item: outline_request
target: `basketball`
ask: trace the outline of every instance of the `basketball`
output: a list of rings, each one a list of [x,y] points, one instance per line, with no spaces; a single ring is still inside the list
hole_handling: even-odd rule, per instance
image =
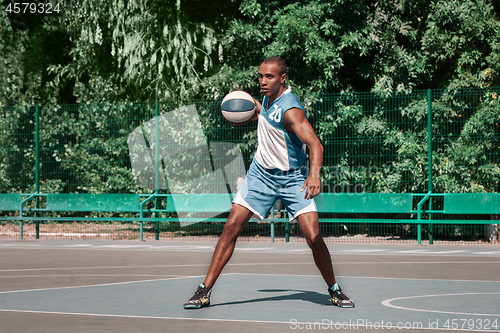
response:
[[[253,97],[249,93],[240,90],[236,90],[229,93],[225,96],[223,100],[221,105],[222,113],[223,117],[230,123],[237,125],[242,125],[246,123],[251,119],[255,112],[256,106]]]

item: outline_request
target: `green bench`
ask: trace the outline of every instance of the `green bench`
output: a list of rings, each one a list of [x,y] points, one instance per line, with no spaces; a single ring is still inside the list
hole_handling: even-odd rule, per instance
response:
[[[230,210],[232,205],[232,199],[230,195],[226,194],[173,194],[166,197],[167,201],[166,208],[163,212],[179,212],[183,213],[194,212],[206,212],[210,213],[221,212],[225,212]]]
[[[227,194],[179,194],[169,195],[156,193],[149,196],[140,195],[136,194],[46,194],[30,195],[28,199],[24,199],[24,203],[39,196],[45,197],[45,208],[30,209],[24,208],[18,218],[12,218],[22,222],[27,220],[40,221],[46,220],[57,221],[140,221],[141,241],[143,232],[143,221],[159,222],[176,221],[183,223],[193,223],[201,221],[226,222],[225,218],[210,217],[230,210],[232,198]],[[411,213],[413,196],[409,194],[322,194],[315,199],[319,212],[330,213]],[[139,218],[67,217],[43,217],[37,215],[44,212],[122,212],[139,213]],[[270,218],[263,221],[271,223],[271,237],[274,241],[274,222],[286,222],[286,230],[289,231],[288,218]],[[163,209],[146,209],[146,204],[153,200],[167,200]],[[147,213],[178,213],[182,217],[158,218],[144,217]],[[22,195],[10,198],[9,205],[12,209],[19,210]],[[340,223],[340,219],[322,219],[321,222],[332,221]],[[389,222],[386,220],[361,220],[365,222]],[[37,216],[25,216],[25,212],[35,212]],[[206,213],[209,217],[204,217],[197,213]],[[358,220],[349,219],[350,223]]]
[[[383,219],[371,218],[367,219],[351,218],[320,218],[320,222],[379,223],[401,223],[417,225],[417,242],[421,245],[421,225],[427,223],[430,227],[429,243],[432,244],[432,224],[458,224],[461,220],[439,219],[431,219],[432,214],[453,214],[457,215],[478,214],[500,214],[500,193],[494,193],[445,193],[412,194],[408,193],[369,193],[355,194],[345,193],[341,194],[323,193],[315,198],[318,213],[356,213],[360,214],[371,213],[412,214],[417,218],[395,219]],[[438,210],[430,208],[425,209],[424,204],[434,198],[443,198],[443,210]],[[485,220],[462,220],[467,223],[484,224],[495,224],[494,220],[489,219]],[[422,213],[429,213],[429,219],[422,219]]]
[[[168,195],[164,194],[143,195],[135,194],[29,194],[25,200],[22,194],[1,194],[0,199],[0,211],[20,211],[19,217],[4,217],[5,220],[20,220],[20,237],[23,238],[23,221],[35,221],[37,228],[37,239],[38,237],[38,221],[111,221],[140,222],[140,239],[143,240],[143,221],[150,221],[158,222],[177,221],[184,223],[192,223],[206,220],[211,221],[224,222],[226,218],[211,218],[209,214],[214,215],[229,211],[231,207],[231,197],[227,194],[193,194],[189,195],[181,194]],[[139,213],[139,217],[134,218],[114,217],[48,217],[38,216],[44,212],[90,212]],[[153,218],[145,217],[145,214],[158,213],[170,213],[191,213],[208,213],[209,217],[204,218],[199,214],[189,217]],[[166,200],[165,209],[145,209],[145,204],[154,199]],[[45,197],[45,208],[25,208],[24,206],[27,202],[41,197]],[[35,216],[24,216],[28,212],[35,213]],[[158,226],[154,230],[159,233]],[[141,197],[147,198],[141,201]]]
[[[500,193],[448,193],[444,195],[444,203],[443,214],[500,214]]]
[[[0,211],[19,211],[19,217],[4,217],[5,220],[20,220],[20,238],[23,238],[23,221],[32,220],[36,222],[36,236],[38,239],[39,231],[39,221],[48,220],[102,220],[99,218],[81,218],[41,217],[38,213],[45,212],[127,212],[138,213],[140,197],[138,194],[30,194],[26,195],[20,194],[0,194]],[[45,208],[26,208],[25,204],[32,200],[37,200],[42,197],[46,199]],[[35,212],[34,216],[30,217],[23,215],[27,212]]]
[[[339,194],[329,193],[321,193],[315,200],[318,212],[325,213],[412,213],[413,203],[413,194],[405,193],[400,194],[398,193],[364,193],[360,194],[346,193]]]
[[[5,220],[20,220],[22,237],[22,222],[30,220],[35,221],[111,221],[140,222],[141,241],[143,232],[143,221],[157,222],[155,230],[159,233],[158,222],[177,221],[183,223],[195,223],[200,221],[225,222],[225,218],[210,217],[231,210],[231,197],[227,194],[177,194],[171,195],[155,193],[151,195],[127,194],[0,194],[0,211],[20,211],[19,217],[4,217]],[[401,214],[416,214],[417,218],[398,219],[331,218],[320,218],[320,222],[381,223],[410,223],[418,225],[419,245],[421,241],[420,234],[420,224],[457,223],[457,220],[432,219],[426,220],[421,218],[422,213],[439,214],[500,214],[500,194],[479,194],[465,193],[455,194],[365,193],[361,194],[349,193],[336,194],[332,193],[322,193],[314,199],[319,213],[378,213]],[[139,217],[106,218],[102,217],[48,217],[38,216],[44,212],[96,212],[137,213]],[[443,210],[423,209],[423,203],[437,197],[443,198]],[[274,241],[274,222],[285,222],[287,241],[289,234],[288,218],[270,218],[263,221],[271,223],[271,237]],[[25,208],[26,203],[40,197],[45,197],[45,208]],[[159,218],[145,217],[146,214],[176,212],[182,217]],[[153,200],[166,200],[164,209],[146,208],[146,204]],[[492,220],[474,220],[473,223],[492,224]],[[25,216],[25,212],[34,212],[36,216]],[[194,213],[207,213],[205,217]]]
[[[46,211],[54,211],[97,212],[139,212],[140,196],[139,194],[48,194],[46,197]]]
[[[473,221],[485,225],[484,231],[486,238],[490,241],[495,240],[493,239],[499,240],[500,212],[500,193],[475,193],[473,194],[445,194],[444,199],[444,205],[443,210],[444,214],[491,214],[490,220],[485,220]],[[466,221],[470,224],[470,219]],[[460,223],[459,221],[455,221],[455,223]]]
[[[412,209],[413,203],[413,194],[404,193],[404,194],[389,193],[375,194],[368,193],[358,194],[339,194],[323,193],[314,199],[319,213],[402,213],[410,214],[414,212]],[[208,213],[217,213],[229,211],[232,205],[230,196],[226,194],[220,194],[186,195],[178,194],[176,195],[168,195],[166,199],[167,200],[166,209],[162,210],[150,210],[150,212],[166,212],[189,213],[203,212]],[[383,223],[387,222],[396,223],[403,220],[378,219],[356,219],[348,218],[344,219],[332,218],[322,218],[319,222],[340,222],[344,221],[353,222],[368,222]],[[289,240],[289,218],[274,218],[274,208],[271,212],[271,217],[263,221],[271,223],[271,240],[274,241],[275,235],[274,223],[279,222],[285,222],[285,232],[286,240]],[[163,220],[185,222],[195,222],[200,221],[200,217],[185,217],[183,218],[172,218]],[[225,222],[226,218],[209,218],[205,221],[221,222]],[[250,221],[260,221],[255,218]],[[404,220],[413,222],[415,220]],[[147,203],[146,199],[143,203]]]
[[[430,214],[428,215],[440,214],[453,215],[500,214],[500,193],[435,193],[433,194],[427,194],[421,203],[433,197],[439,197],[443,201],[441,210],[430,208],[422,211]],[[433,219],[423,220],[418,217],[419,220],[429,226],[429,244],[433,244],[433,224],[481,224],[488,225],[497,224],[492,218],[488,219],[468,219],[464,220],[450,219]]]
[[[328,222],[332,223],[416,223],[416,220],[410,218],[410,214],[414,213],[413,206],[414,195],[410,193],[322,193],[315,198],[317,210],[319,214],[369,214],[373,213],[390,214],[408,214],[408,219],[369,218],[335,217],[333,218],[323,217],[318,218],[320,223]],[[287,222],[285,229],[285,237],[288,242],[289,236],[289,227]]]

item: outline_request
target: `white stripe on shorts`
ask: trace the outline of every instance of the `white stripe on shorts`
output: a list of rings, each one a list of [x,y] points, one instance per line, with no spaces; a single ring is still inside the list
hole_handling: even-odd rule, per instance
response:
[[[310,212],[315,212],[317,211],[314,203],[314,200],[311,200],[311,203],[307,206],[297,212],[296,213],[294,216],[289,219],[289,222],[297,222],[296,219],[296,217],[302,214]]]
[[[234,203],[238,204],[246,208],[252,212],[254,213],[254,217],[255,217],[261,220],[261,221],[264,220],[264,217],[263,217],[243,199],[238,190],[237,196],[233,199],[233,203]]]

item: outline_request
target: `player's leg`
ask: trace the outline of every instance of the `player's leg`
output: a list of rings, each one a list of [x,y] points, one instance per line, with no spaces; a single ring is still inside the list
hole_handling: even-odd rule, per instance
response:
[[[309,247],[311,248],[314,260],[324,279],[328,286],[334,285],[336,281],[332,264],[330,253],[326,245],[320,232],[317,212],[307,212],[296,217],[303,234]]]
[[[198,309],[210,305],[210,299],[212,288],[227,263],[233,254],[237,238],[253,214],[249,209],[237,204],[233,204],[231,210],[230,214],[227,220],[222,234],[216,246],[208,272],[204,282],[198,288],[193,296],[183,305],[185,309]]]
[[[321,234],[319,229],[318,212],[307,212],[296,217],[297,220],[307,242],[312,251],[314,260],[324,279],[328,286],[328,290],[333,304],[337,306],[349,308],[355,306],[354,302],[348,297],[344,293],[340,287],[336,282],[335,278],[330,254]]]
[[[210,297],[211,289],[221,273],[224,267],[231,257],[235,248],[236,240],[249,220],[254,214],[262,220],[267,215],[277,198],[273,184],[270,182],[263,169],[255,163],[252,163],[234,199],[230,214],[225,224],[224,230],[215,249],[207,275],[204,282],[199,287],[195,294],[189,301],[184,304],[184,308],[190,309],[195,308],[200,308],[210,304]]]
[[[279,193],[279,198],[284,202],[290,217],[296,219],[312,252],[315,263],[328,286],[328,290],[334,305],[341,307],[354,307],[354,303],[344,294],[336,282],[332,264],[331,256],[320,232],[318,215],[315,203],[313,199],[305,199],[304,194],[301,190],[307,175],[304,168],[283,175],[283,179],[277,179],[280,186]]]
[[[297,220],[307,242],[313,253],[314,260],[324,279],[328,286],[334,285],[336,282],[333,270],[331,258],[329,251],[325,244],[319,229],[318,214],[314,200],[304,198],[304,194],[301,190],[307,175],[307,169],[301,168],[275,177],[278,184],[279,193],[279,197],[286,207],[289,217]]]
[[[204,284],[209,287],[212,287],[221,273],[223,268],[232,256],[235,246],[238,237],[253,214],[250,210],[238,204],[233,204],[230,214],[226,223],[225,224],[223,232],[216,246],[213,256],[212,261],[205,279]]]
[[[215,250],[210,267],[205,280],[205,285],[211,287],[214,285],[223,268],[232,255],[237,239],[250,218],[255,215],[262,219],[266,216],[277,198],[274,188],[265,173],[265,170],[255,163],[252,163],[234,199],[230,214]]]

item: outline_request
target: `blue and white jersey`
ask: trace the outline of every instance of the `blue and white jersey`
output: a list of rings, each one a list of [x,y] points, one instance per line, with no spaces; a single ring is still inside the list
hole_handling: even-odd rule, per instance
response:
[[[297,108],[303,110],[305,115],[304,109],[298,98],[292,92],[290,86],[286,91],[270,105],[268,105],[268,98],[265,96],[262,103],[262,108],[258,120],[258,147],[254,158],[264,169],[279,169],[285,171],[298,169],[304,166],[307,158],[306,149],[306,145],[300,140],[296,134],[288,132],[284,126],[284,116],[286,111],[292,108]]]

